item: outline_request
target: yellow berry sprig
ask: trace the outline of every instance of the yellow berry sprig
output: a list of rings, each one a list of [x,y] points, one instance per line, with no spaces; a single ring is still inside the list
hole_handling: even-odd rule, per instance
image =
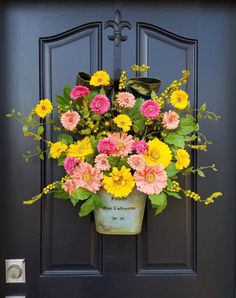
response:
[[[183,70],[182,72],[182,76],[178,82],[178,80],[174,80],[165,90],[165,91],[161,93],[160,97],[157,99],[161,102],[165,100],[168,102],[170,96],[174,91],[178,90],[180,86],[185,85],[186,85],[188,78],[190,75],[190,71],[188,70]]]
[[[151,67],[145,64],[140,65],[140,66],[135,64],[130,67],[131,70],[136,72],[137,71],[142,72],[140,73],[148,71],[150,68]]]

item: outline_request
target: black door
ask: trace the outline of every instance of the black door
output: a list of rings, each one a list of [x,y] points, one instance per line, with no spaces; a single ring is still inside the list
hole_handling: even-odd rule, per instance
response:
[[[0,6],[0,40],[1,78],[0,82],[1,110],[1,181],[0,218],[0,297],[20,295],[30,298],[71,298],[84,297],[141,298],[145,297],[172,298],[234,298],[235,245],[234,241],[235,229],[234,177],[235,171],[235,80],[236,76],[235,59],[236,41],[235,28],[236,6],[211,4],[206,5],[200,2],[176,4],[175,2],[140,1],[69,1],[61,3],[50,1],[26,1],[21,3],[13,2]],[[223,116],[220,125],[201,123],[205,134],[212,137],[214,144],[207,153],[197,155],[197,164],[211,164],[216,160],[220,171],[203,180],[194,176],[185,183],[205,196],[216,190],[222,191],[225,195],[212,207],[196,206],[188,200],[169,199],[167,211],[156,218],[151,207],[147,206],[142,233],[138,236],[102,236],[95,232],[93,217],[78,218],[77,211],[69,204],[50,198],[29,208],[22,205],[22,201],[39,192],[42,185],[51,181],[56,177],[57,171],[47,159],[44,163],[34,160],[25,165],[21,155],[34,145],[22,136],[21,127],[3,116],[14,107],[27,115],[40,97],[55,98],[55,94],[60,94],[65,82],[74,84],[77,71],[82,70],[92,72],[102,68],[113,74],[119,62],[124,70],[134,63],[151,65],[150,76],[157,76],[164,82],[162,90],[174,79],[180,77],[182,69],[190,69],[191,77],[187,87],[194,107],[205,101],[210,109]],[[26,259],[26,284],[5,284],[5,259],[21,259]],[[114,13],[118,9],[122,12],[122,19],[130,24],[117,32],[116,25],[105,27],[107,20],[120,20]],[[127,40],[117,47],[108,35],[115,37],[127,36]],[[114,53],[118,54],[118,58],[114,60]]]

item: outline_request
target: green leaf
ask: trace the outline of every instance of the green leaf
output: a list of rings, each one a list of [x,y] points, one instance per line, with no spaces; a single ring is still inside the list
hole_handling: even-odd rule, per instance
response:
[[[144,99],[140,97],[141,98],[137,98],[134,105],[133,110],[132,108],[133,113],[133,117],[136,119],[141,117],[140,110],[141,105],[144,103]]]
[[[178,199],[182,199],[182,198],[178,193],[174,192],[172,192],[165,190],[165,193],[169,196],[170,196],[174,197]]]
[[[186,117],[184,118],[180,118],[179,126],[178,127],[178,128],[174,131],[180,135],[186,135],[191,133],[196,129],[196,125],[192,119]]]
[[[145,127],[145,121],[142,117],[141,119],[138,119],[134,120],[134,122],[133,127],[135,133],[144,131]]]
[[[11,114],[6,114],[5,116],[9,118],[13,117],[13,115]]]
[[[44,153],[42,151],[39,156],[40,159],[43,160],[44,160]]]
[[[22,128],[23,133],[26,133],[28,130],[28,125],[23,125]]]
[[[148,196],[151,201],[152,206],[156,209],[156,213],[155,214],[157,215],[161,213],[167,206],[167,195],[163,192],[159,193],[161,194],[155,195],[157,194],[150,195]]]
[[[167,174],[168,177],[172,177],[173,176],[180,171],[176,168],[175,163],[171,162],[165,170],[166,170]]]
[[[68,84],[66,84],[64,88],[64,97],[68,99],[70,99],[71,86]]]
[[[79,132],[83,135],[90,135],[91,133],[91,129],[89,128],[85,129],[84,129]]]
[[[68,98],[60,96],[56,96],[56,101],[61,109],[64,111],[66,111],[70,109],[72,102],[73,101],[69,99],[71,98]]]
[[[69,199],[69,194],[63,190],[61,189],[62,190],[58,190],[54,191],[54,198],[66,200],[67,199]]]
[[[93,114],[92,116],[92,120],[96,120],[94,121],[99,120],[101,119],[101,116],[96,114]]]
[[[63,134],[59,134],[57,137],[57,141],[62,142],[62,143],[67,145],[68,146],[73,143],[73,139],[72,136],[69,135],[65,133]]]
[[[44,127],[43,126],[39,126],[37,132],[38,135],[42,135],[44,131]]]
[[[203,103],[200,108],[201,113],[202,112],[206,111],[206,103]]]
[[[65,162],[66,156],[65,155],[61,155],[58,159],[58,166],[63,166],[64,164],[64,160]]]
[[[97,194],[93,194],[92,193],[91,198],[93,198],[95,206],[97,207],[95,208],[102,208],[103,206],[103,204],[101,196],[100,196]]]
[[[200,177],[205,177],[205,175],[203,171],[199,170],[197,172]]]
[[[106,92],[104,88],[102,87],[100,90],[99,94],[104,95],[106,95]]]
[[[91,196],[81,207],[80,209],[79,216],[82,217],[87,215],[95,209],[96,207],[94,200],[95,199]]]
[[[88,190],[83,188],[79,188],[75,190],[70,196],[71,201],[74,206],[79,202],[77,201],[83,200],[81,201],[88,199],[91,195],[92,193]]]
[[[47,118],[48,123],[50,124],[54,124],[56,122],[51,118]]]
[[[117,167],[119,170],[123,167],[121,166],[125,166],[127,169],[129,166],[129,165],[127,161],[127,158],[125,157],[121,157],[117,165]]]
[[[157,95],[155,91],[152,91],[151,93],[151,97],[152,99],[156,97]]]
[[[108,161],[110,165],[111,168],[116,167],[117,167],[118,163],[120,159],[120,157],[112,156],[108,156]]]
[[[174,145],[179,148],[184,148],[185,142],[184,136],[180,135],[175,132],[169,132],[165,138],[164,139],[167,144]]]
[[[150,200],[152,205],[159,206],[164,206],[166,203],[167,199],[167,195],[163,192],[161,192],[161,193],[157,195],[158,194],[152,194],[148,195],[148,197]]]

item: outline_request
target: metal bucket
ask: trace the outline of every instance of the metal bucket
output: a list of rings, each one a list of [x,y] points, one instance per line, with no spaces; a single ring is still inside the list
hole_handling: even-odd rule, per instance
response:
[[[101,190],[99,193],[102,199],[103,203],[103,208],[99,208],[94,211],[95,223],[97,232],[102,234],[121,235],[132,235],[139,234],[142,228],[142,224],[146,201],[146,194],[140,192],[135,189],[130,195],[124,198],[117,198],[109,194],[105,190]]]

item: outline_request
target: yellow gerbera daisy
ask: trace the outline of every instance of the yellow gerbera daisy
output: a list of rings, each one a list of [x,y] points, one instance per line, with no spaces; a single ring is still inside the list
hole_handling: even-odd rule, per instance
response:
[[[113,119],[114,123],[125,132],[128,132],[129,131],[132,124],[132,122],[130,118],[128,118],[130,117],[124,114],[121,114],[119,115]]]
[[[126,197],[127,196],[131,193],[135,184],[134,178],[133,177],[130,172],[130,169],[128,169],[124,166],[122,166],[121,170],[119,170],[115,167],[113,167],[112,172],[108,175],[110,176],[104,176],[103,182],[103,186],[106,191],[111,194],[118,198]]]
[[[104,71],[100,70],[100,71],[95,72],[92,76],[90,80],[90,85],[95,86],[106,86],[110,84],[110,78],[108,73]]]
[[[184,169],[182,168],[187,168],[190,163],[190,157],[189,153],[185,150],[183,149],[178,149],[176,155],[176,160],[177,160],[176,164],[176,168],[180,170]]]
[[[181,90],[175,90],[171,95],[170,100],[172,105],[176,108],[180,110],[182,110],[186,108],[188,103],[188,95],[185,91]]]
[[[48,99],[43,99],[36,105],[35,109],[35,113],[40,117],[43,118],[52,112],[53,108],[53,106],[50,100]]]
[[[61,153],[65,152],[66,151],[68,147],[64,143],[60,142],[55,142],[57,143],[53,143],[50,148],[50,154],[53,159],[56,159],[60,157]]]
[[[84,160],[86,156],[93,153],[93,150],[90,141],[88,137],[85,137],[83,140],[79,141],[78,140],[75,144],[71,144],[68,149],[67,152],[67,157],[75,157],[79,159],[80,160]]]
[[[167,144],[163,143],[163,142],[156,138],[154,138],[154,139],[148,142],[148,150],[144,155],[145,159],[147,164],[160,164],[165,168],[169,165],[171,161],[172,155],[171,151]]]

